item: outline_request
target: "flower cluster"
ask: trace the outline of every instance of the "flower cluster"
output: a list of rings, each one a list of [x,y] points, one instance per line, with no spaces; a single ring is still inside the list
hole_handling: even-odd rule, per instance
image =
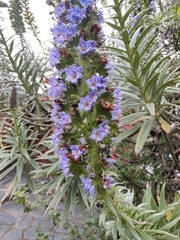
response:
[[[132,28],[135,27],[140,17],[140,15],[138,15],[144,8],[145,5],[145,7],[149,8],[149,13],[152,13],[156,11],[155,2],[155,0],[150,0],[152,1],[146,1],[148,2],[144,5],[144,3],[142,5],[140,2],[136,2],[135,6],[135,10],[134,12],[130,14],[130,24]]]
[[[49,91],[49,95],[54,101],[51,114],[51,118],[55,124],[52,140],[56,147],[60,158],[60,168],[67,177],[74,176],[80,176],[84,191],[93,196],[98,191],[97,184],[104,189],[108,189],[114,183],[114,179],[106,174],[106,169],[111,167],[115,161],[112,156],[112,139],[116,137],[119,131],[120,121],[122,112],[120,104],[122,97],[121,90],[109,86],[109,72],[111,68],[110,64],[105,55],[96,50],[101,46],[105,39],[101,26],[104,20],[102,14],[97,8],[93,0],[68,0],[59,2],[53,11],[58,22],[51,30],[54,42],[54,46],[50,51],[49,60],[50,66],[57,69],[55,76],[51,77],[48,82],[50,86]]]

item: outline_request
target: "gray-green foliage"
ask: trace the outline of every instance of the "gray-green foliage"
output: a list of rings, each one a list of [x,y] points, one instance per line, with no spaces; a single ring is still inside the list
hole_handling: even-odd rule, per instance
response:
[[[14,169],[16,173],[13,181],[7,190],[7,196],[10,192],[11,197],[18,186],[21,182],[21,179],[23,172],[26,176],[26,180],[31,190],[35,190],[36,188],[35,180],[32,179],[30,172],[34,169],[40,168],[39,163],[35,159],[45,148],[43,142],[49,134],[50,130],[52,126],[48,114],[51,105],[46,96],[47,96],[46,87],[44,83],[45,74],[49,71],[47,64],[46,56],[37,56],[32,50],[30,45],[26,41],[23,35],[23,24],[14,35],[8,36],[7,29],[0,27],[0,84],[1,88],[0,93],[1,125],[0,123],[1,135],[0,162],[0,178],[4,177]],[[17,88],[17,99],[10,99],[10,106],[9,104],[9,100],[11,89]],[[15,10],[13,17],[16,23],[18,20],[18,14]],[[10,3],[14,5],[13,6],[17,8],[15,1]],[[5,25],[2,21],[0,25]],[[13,26],[14,30],[17,26]]]
[[[26,31],[22,15],[22,4],[20,0],[11,0],[10,3],[10,8],[9,13],[11,24],[13,29],[15,30],[16,34],[21,34],[25,32],[26,32]]]
[[[112,190],[114,196],[110,205],[107,200],[101,201],[104,207],[102,213],[100,217],[100,226],[103,226],[106,230],[106,235],[112,237],[112,239],[117,240],[117,239],[122,240],[130,239],[137,240],[151,240],[164,239],[168,240],[173,239],[180,239],[179,224],[180,224],[179,205],[180,201],[179,194],[177,194],[173,203],[166,206],[165,197],[165,185],[162,187],[159,198],[159,203],[157,204],[152,194],[151,188],[147,186],[142,203],[138,206],[134,206],[132,201],[133,199],[133,193],[128,190],[126,190],[122,187],[117,185]]]
[[[150,132],[154,126],[160,125],[165,133],[170,133],[172,122],[167,119],[165,112],[171,109],[179,107],[179,101],[174,100],[170,102],[166,96],[169,94],[169,90],[171,90],[172,95],[178,91],[175,84],[179,82],[179,67],[172,64],[171,53],[167,56],[163,56],[163,50],[159,41],[157,28],[153,20],[147,22],[143,20],[147,18],[148,8],[139,13],[135,26],[131,26],[131,21],[133,21],[131,15],[135,10],[135,6],[130,6],[123,15],[121,9],[123,4],[118,1],[114,1],[114,5],[112,8],[115,14],[113,19],[115,23],[109,22],[109,26],[115,30],[116,35],[110,38],[112,45],[107,47],[109,49],[108,53],[112,56],[116,69],[116,73],[112,80],[115,84],[119,84],[123,93],[124,99],[122,102],[123,109],[131,109],[132,114],[123,117],[122,120],[124,124],[131,124],[135,126],[132,129],[119,135],[119,142],[131,135],[139,132],[136,141],[135,152],[139,154]]]

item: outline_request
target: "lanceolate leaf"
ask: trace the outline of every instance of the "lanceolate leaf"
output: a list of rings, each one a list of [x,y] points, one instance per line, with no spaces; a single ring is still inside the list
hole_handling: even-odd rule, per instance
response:
[[[135,126],[129,130],[122,133],[118,136],[117,141],[120,142],[130,136],[136,133],[137,133],[141,126],[141,124],[137,124],[139,125]]]
[[[155,122],[155,117],[152,117],[152,118],[145,121],[142,126],[138,134],[136,142],[135,151],[136,154],[139,154],[143,147],[143,145],[144,145],[151,130],[153,126],[154,120]]]

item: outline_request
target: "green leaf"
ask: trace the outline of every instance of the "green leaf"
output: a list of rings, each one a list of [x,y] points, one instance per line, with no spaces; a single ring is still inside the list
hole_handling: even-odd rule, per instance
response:
[[[144,240],[155,240],[155,238],[153,238],[146,233],[142,228],[142,230],[137,228],[136,230],[142,238]]]
[[[2,6],[2,8],[6,7],[7,9],[7,4],[4,2],[0,1],[0,9]]]
[[[146,103],[146,106],[151,115],[151,116],[155,116],[155,104],[153,103]]]
[[[135,147],[135,153],[138,154],[139,154],[143,147],[143,145],[144,145],[151,130],[154,122],[155,121],[155,117],[153,117],[149,119],[144,122],[138,134]]]
[[[117,142],[120,142],[130,136],[136,133],[137,133],[141,126],[141,124],[137,124],[139,125],[135,126],[129,130],[126,131],[122,133],[118,136]]]
[[[146,111],[142,112],[138,112],[130,114],[128,114],[128,115],[121,118],[121,121],[126,124],[131,123],[135,121],[143,116],[145,116],[149,113]]]
[[[143,66],[142,70],[141,74],[142,72],[141,77],[145,75],[147,72],[148,71],[149,71],[151,67],[154,63],[154,62],[160,58],[161,54],[162,53],[157,52],[159,53],[157,53],[153,56],[152,57],[148,62],[147,64]]]
[[[107,22],[106,20],[106,24],[107,24],[111,27],[119,32],[121,32],[122,28],[110,22]]]
[[[30,161],[30,157],[26,149],[22,148],[20,149],[23,155],[26,160]]]
[[[16,172],[17,172],[18,180],[20,183],[21,179],[21,178],[24,167],[23,157],[21,156],[20,156],[17,162]]]
[[[134,52],[133,56],[134,54],[133,63],[132,61],[133,66],[133,70],[136,71],[137,71],[139,66],[140,60],[140,56],[137,50],[135,48],[133,52]]]
[[[152,229],[153,230],[149,229],[145,231],[149,234],[159,234],[160,236],[159,235],[158,239],[169,240],[180,240],[180,237],[178,235],[174,235],[167,232],[159,229],[160,230]],[[166,237],[168,238],[165,238]]]
[[[165,183],[164,183],[161,189],[159,203],[158,202],[159,207],[158,208],[158,212],[160,212],[164,210],[166,204],[165,201]]]
[[[180,216],[175,219],[171,221],[171,220],[164,226],[159,229],[159,230],[168,231],[177,224],[180,220]]]

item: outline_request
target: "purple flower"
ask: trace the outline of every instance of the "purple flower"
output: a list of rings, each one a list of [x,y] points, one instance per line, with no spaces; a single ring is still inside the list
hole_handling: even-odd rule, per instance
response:
[[[66,7],[64,2],[59,3],[54,9],[54,11],[56,18],[62,17],[61,16],[62,14],[66,12]]]
[[[83,145],[87,144],[87,143],[84,137],[80,138],[81,145],[82,143]]]
[[[88,112],[86,111],[90,111],[92,107],[94,102],[88,97],[90,96],[85,96],[87,97],[82,97],[80,100],[79,104],[78,105],[78,110],[82,110]]]
[[[59,113],[60,118],[58,122],[58,125],[65,129],[68,129],[69,127],[69,125],[72,121],[70,116],[64,112],[63,111]]]
[[[82,181],[84,191],[92,196],[95,196],[95,189],[93,183],[92,184],[92,179],[86,177],[82,177],[81,181]]]
[[[97,80],[97,76],[92,76],[91,79],[86,80],[87,85],[88,85],[91,90],[96,90],[97,88],[98,81]]]
[[[51,50],[50,48],[49,61],[51,67],[55,67],[55,64],[59,62],[60,60],[60,54],[57,48],[52,48]]]
[[[87,97],[90,101],[90,103],[91,101],[93,105],[96,101],[97,99],[97,92],[96,91],[92,91],[88,93]]]
[[[81,66],[79,66],[75,64],[74,64],[70,67],[65,68],[66,75],[67,75],[65,80],[72,83],[77,84],[79,79],[82,79],[83,77],[83,67]]]
[[[114,98],[114,102],[117,103],[119,103],[122,99],[122,93],[120,89],[115,89],[113,93]]]
[[[82,152],[77,145],[71,145],[70,147],[72,155],[73,155],[76,160],[82,155]]]
[[[49,81],[50,87],[48,93],[48,95],[54,99],[55,100],[60,98],[60,99],[64,97],[65,93],[66,90],[67,92],[67,88],[63,81],[60,80],[55,78],[56,77],[51,77],[50,79],[49,77]]]
[[[120,118],[122,114],[122,110],[120,105],[116,104],[113,106],[115,106],[114,110],[112,110],[110,111],[112,116],[112,118],[110,119],[115,120],[119,120],[119,118]]]
[[[100,124],[100,125],[98,126],[103,128],[106,133],[107,131],[107,135],[108,134],[110,127],[106,124],[108,124],[108,121],[106,120]]]
[[[153,0],[151,2],[150,0],[149,6],[150,10],[154,12],[155,12],[156,8],[155,7],[155,1]]]
[[[112,158],[109,158],[105,159],[106,161],[109,165],[113,165],[115,162],[116,161]]]
[[[93,0],[79,0],[80,4],[84,7],[91,6],[95,3],[94,2]]]
[[[90,165],[88,164],[86,167],[86,169],[88,172],[92,169]]]
[[[81,53],[80,54],[84,55],[85,54],[89,54],[95,51],[96,47],[97,47],[97,43],[93,40],[91,40],[85,41],[81,36],[78,47],[77,46],[77,50]]]
[[[52,120],[55,122],[58,120],[58,113],[60,110],[61,109],[59,105],[55,103],[54,103],[52,107],[51,114],[50,113],[51,119]]]
[[[92,135],[91,133],[90,138],[97,142],[101,141],[108,135],[109,131],[109,127],[106,122],[104,126],[103,123],[98,127],[100,128],[96,128],[92,130]]]
[[[103,176],[102,179],[102,183],[104,188],[106,189],[110,188],[113,183],[116,182],[113,180],[115,179],[109,176]]]
[[[81,23],[82,19],[86,16],[86,8],[82,8],[84,9],[80,8],[77,4],[74,8],[68,9],[68,16],[67,14],[66,19],[70,21],[73,24],[77,24]]]
[[[98,19],[98,21],[100,24],[104,23],[103,11],[102,13],[102,11],[98,11],[97,15]]]
[[[52,135],[52,141],[55,146],[58,147],[60,143],[61,138],[62,140],[62,135],[64,132],[63,128],[57,125],[56,126],[56,127]]]
[[[54,41],[56,44],[63,45],[65,41],[70,41],[76,36],[77,32],[77,25],[73,24],[73,25],[68,26],[60,22],[53,28],[51,28],[51,33],[52,31]]]
[[[107,78],[104,78],[104,77],[100,75],[100,76],[93,75],[90,79],[86,80],[87,85],[88,85],[91,90],[95,90],[98,95],[103,94],[101,93],[105,92],[106,87],[107,83]]]
[[[72,176],[74,175],[70,172],[70,162],[69,158],[65,155],[60,155],[60,167],[63,172],[67,177]]]

